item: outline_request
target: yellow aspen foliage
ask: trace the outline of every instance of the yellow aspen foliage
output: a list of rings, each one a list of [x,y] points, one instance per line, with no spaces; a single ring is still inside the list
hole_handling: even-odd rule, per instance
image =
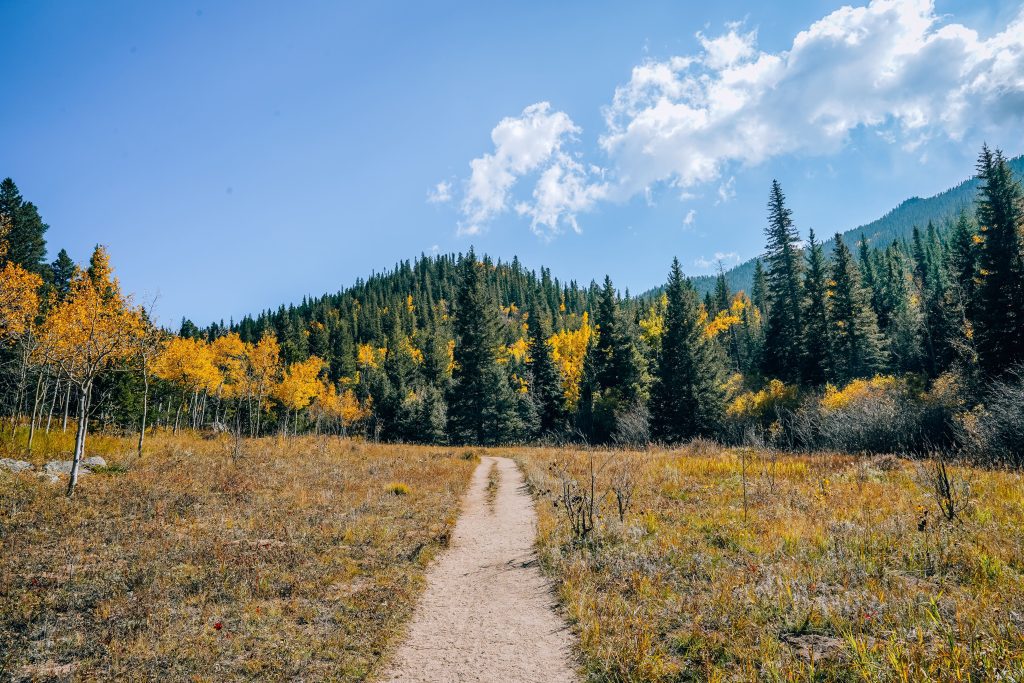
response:
[[[20,337],[31,328],[39,308],[39,290],[43,280],[37,275],[9,261],[0,272],[0,341],[8,342]]]
[[[245,384],[245,360],[247,353],[246,345],[237,333],[229,333],[214,340],[210,345],[214,364],[220,374],[220,384],[218,390],[223,398],[233,398],[241,395]]]
[[[447,354],[448,360],[447,369],[448,373],[452,373],[455,369],[456,365],[454,358],[455,341],[453,339],[449,339],[447,343]]]
[[[90,272],[76,274],[66,297],[52,308],[39,330],[38,345],[34,351],[39,361],[50,366],[77,388],[79,409],[72,469],[67,491],[68,496],[73,494],[77,481],[79,463],[84,452],[88,422],[87,418],[93,383],[98,376],[116,366],[131,360],[146,329],[143,317],[129,298],[122,296],[117,281],[112,275],[105,249],[98,245],[93,254],[92,263],[99,266]]]
[[[214,391],[221,383],[221,375],[215,363],[213,350],[205,341],[175,336],[166,340],[154,364],[153,373],[159,378],[177,385],[187,392],[206,391]]]
[[[96,274],[80,273],[72,282],[68,296],[51,309],[39,332],[39,353],[41,359],[77,384],[90,382],[102,371],[120,362],[129,360],[133,355],[136,341],[144,332],[143,319],[129,298],[121,296],[117,280],[112,278],[108,265],[105,271]],[[96,247],[93,260],[108,264],[104,247]]]
[[[756,308],[743,292],[739,292],[733,298],[729,309],[725,311],[719,311],[713,319],[708,322],[705,311],[705,326],[704,330],[706,338],[713,338],[732,327],[741,323],[745,311],[756,312]]]
[[[527,381],[523,378],[513,373],[511,377],[512,386],[519,394],[527,394],[529,391],[529,386]]]
[[[415,309],[413,297],[410,293],[406,298],[406,308],[409,313],[414,312]]]
[[[749,417],[760,418],[768,416],[775,407],[791,404],[797,399],[797,387],[793,385],[787,385],[776,379],[772,379],[764,389],[756,392],[748,392],[741,394],[732,400],[727,407],[726,414],[732,417]]]
[[[649,307],[646,315],[640,319],[639,324],[641,337],[650,345],[656,347],[660,346],[660,341],[664,333],[665,325],[664,312],[667,307],[667,295],[663,293],[656,304],[653,304]]]
[[[347,427],[355,423],[363,420],[369,417],[371,412],[371,401],[368,397],[365,404],[361,404],[356,396],[354,390],[347,389],[339,395],[339,412],[343,425]]]
[[[826,385],[825,395],[821,398],[821,406],[827,413],[841,410],[852,403],[875,398],[900,388],[901,382],[897,378],[887,375],[878,375],[869,379],[855,379],[840,390],[832,384]]]
[[[274,389],[273,395],[287,410],[300,410],[307,407],[323,385],[319,380],[319,375],[324,366],[324,361],[316,356],[311,356],[304,361],[291,364],[285,371],[282,379]]]
[[[422,364],[424,361],[424,354],[422,350],[413,345],[411,338],[404,338],[401,343],[403,350],[407,352],[414,362],[418,365]]]
[[[387,347],[375,347],[370,344],[359,344],[357,351],[357,361],[359,365],[366,367],[377,369],[385,359],[387,351]]]
[[[528,353],[528,341],[524,338],[519,338],[512,345],[506,346],[502,355],[498,360],[502,363],[506,363],[510,360],[514,360],[518,362],[529,362]]]
[[[581,326],[575,330],[563,330],[556,333],[549,338],[548,342],[552,350],[552,356],[561,374],[563,393],[567,406],[570,410],[574,409],[580,399],[580,386],[582,378],[586,352],[595,329],[590,325],[588,313],[584,312],[581,319]]]

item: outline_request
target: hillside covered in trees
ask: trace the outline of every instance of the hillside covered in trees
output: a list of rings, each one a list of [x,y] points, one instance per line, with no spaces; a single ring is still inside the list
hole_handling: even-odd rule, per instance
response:
[[[490,444],[542,441],[633,444],[676,443],[698,437],[799,449],[985,453],[985,457],[1020,463],[1023,452],[1020,363],[1024,360],[1024,195],[1013,167],[1000,152],[982,149],[976,179],[948,193],[941,206],[960,209],[950,225],[908,223],[908,205],[884,218],[855,245],[837,234],[831,252],[813,232],[801,236],[795,215],[778,181],[770,187],[764,256],[755,269],[749,290],[735,291],[725,275],[702,298],[675,260],[667,266],[667,284],[657,296],[624,296],[609,278],[584,285],[476,254],[422,256],[333,294],[202,329],[186,320],[177,331],[155,329],[145,310],[122,293],[103,248],[98,246],[87,267],[77,268],[62,250],[51,264],[45,261],[45,223],[9,179],[0,188],[4,251],[0,288],[0,330],[3,342],[3,401],[10,425],[28,424],[27,449],[37,431],[77,427],[76,462],[90,427],[138,432],[141,452],[146,429],[207,429],[244,435],[335,431],[389,441]]]
[[[951,188],[927,198],[911,197],[881,217],[869,223],[841,232],[842,238],[848,248],[855,249],[861,240],[866,239],[871,246],[886,245],[894,241],[909,244],[913,237],[913,229],[930,223],[944,235],[952,228],[961,213],[973,214],[975,201],[980,185],[980,179],[976,175]],[[752,286],[757,258],[754,258],[725,270],[726,281],[731,289],[749,291]],[[700,294],[715,290],[717,277],[703,275],[691,278]],[[1024,155],[1008,159],[1008,165],[1018,179],[1024,179]],[[829,255],[834,245],[834,238],[830,235],[823,243],[824,252]]]

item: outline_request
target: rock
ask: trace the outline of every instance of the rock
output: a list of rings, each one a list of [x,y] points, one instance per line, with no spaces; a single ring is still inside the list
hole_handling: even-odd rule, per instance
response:
[[[59,475],[43,472],[38,472],[37,477],[41,480],[43,480],[51,484],[55,484],[59,483],[60,479]]]
[[[71,460],[63,461],[54,460],[46,463],[43,468],[44,473],[58,475],[70,475],[73,463]],[[87,474],[91,472],[91,467],[106,467],[106,463],[105,459],[99,456],[92,456],[82,460],[80,464],[79,475]]]
[[[15,474],[34,469],[30,462],[5,458],[0,458],[0,469],[5,469]]]
[[[780,636],[780,640],[790,646],[798,657],[806,661],[835,661],[843,658],[845,653],[846,645],[842,639],[828,635],[809,633],[798,634],[794,633],[785,633]]]
[[[58,461],[48,461],[43,467],[43,472],[49,474],[57,475],[60,474],[69,475],[72,467],[72,461]]]

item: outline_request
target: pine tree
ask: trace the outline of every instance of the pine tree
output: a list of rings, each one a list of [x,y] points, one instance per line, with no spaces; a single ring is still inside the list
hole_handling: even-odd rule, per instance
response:
[[[77,266],[70,257],[65,249],[61,249],[57,257],[50,265],[50,280],[58,299],[62,299],[70,292],[71,283],[77,271]]]
[[[871,376],[884,365],[884,344],[882,336],[878,330],[876,316],[871,308],[868,294],[861,284],[860,273],[848,248],[838,233],[831,261],[831,292],[828,315],[830,333],[831,379],[840,383],[845,383],[852,379]]]
[[[884,310],[887,324],[882,330],[890,356],[891,365],[900,372],[920,372],[922,368],[922,345],[923,323],[920,305],[914,302],[911,291],[912,269],[903,250],[896,241],[885,250],[882,272],[876,272],[877,287],[880,291],[880,306]]]
[[[731,297],[722,262],[719,260],[714,297],[714,311],[709,306],[708,311],[709,315],[722,311],[728,310],[731,302]]]
[[[724,398],[721,387],[721,363],[712,344],[705,337],[698,319],[697,294],[682,273],[678,259],[673,259],[666,292],[668,302],[665,314],[665,327],[652,390],[651,409],[652,428],[656,438],[668,442],[678,442],[700,435],[713,435],[720,425],[724,408]]]
[[[753,303],[759,310],[762,316],[766,315],[767,311],[767,283],[762,261],[759,259],[755,261],[751,297]]]
[[[803,346],[801,272],[798,235],[793,225],[791,210],[785,206],[785,197],[778,182],[773,180],[769,204],[769,224],[766,230],[767,242],[765,258],[768,262],[767,285],[767,319],[763,358],[763,371],[766,376],[789,382],[798,381]]]
[[[43,222],[34,204],[24,201],[17,187],[11,178],[6,178],[0,184],[0,216],[9,221],[9,231],[7,235],[7,252],[4,259],[17,264],[31,272],[40,273],[44,268],[46,249],[45,233],[49,226]]]
[[[530,388],[537,411],[537,436],[564,429],[566,416],[559,371],[555,364],[548,340],[551,336],[551,328],[547,310],[542,306],[540,292],[536,292],[534,297],[528,320],[529,348]]]
[[[801,374],[804,382],[812,386],[822,386],[827,379],[828,341],[827,301],[828,277],[824,255],[821,243],[816,241],[814,231],[810,229],[807,250],[807,267],[804,285],[805,296],[803,317],[805,326],[804,335],[804,362]]]
[[[979,262],[980,281],[974,322],[980,361],[984,372],[990,376],[1002,373],[1024,360],[1024,255],[1020,238],[1024,229],[1024,193],[999,149],[993,152],[985,145],[979,157],[978,176],[982,182],[976,214],[982,240]]]
[[[503,367],[498,362],[499,343],[498,332],[499,325],[498,308],[485,275],[486,263],[478,263],[474,252],[470,250],[460,265],[461,279],[457,296],[454,325],[455,337],[454,361],[455,365],[449,401],[449,432],[457,442],[466,443],[491,444],[515,440],[524,429],[517,411],[517,402]]]
[[[619,306],[618,297],[610,279],[607,275],[598,297],[596,322],[598,329],[595,342],[590,345],[585,361],[584,380],[578,425],[593,442],[607,442],[616,431],[617,412],[631,409],[646,400],[647,382],[646,366],[640,343],[639,333],[632,314]]]

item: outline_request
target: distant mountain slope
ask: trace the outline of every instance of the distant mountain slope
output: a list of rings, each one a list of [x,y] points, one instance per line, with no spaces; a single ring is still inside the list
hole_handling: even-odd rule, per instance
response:
[[[924,228],[930,220],[941,230],[963,210],[973,211],[973,206],[979,183],[978,178],[971,178],[948,190],[927,198],[911,197],[875,221],[849,230],[841,235],[845,243],[855,249],[863,233],[873,245],[887,244],[893,241],[910,240],[914,225]],[[744,290],[749,292],[752,284],[756,259],[752,259],[726,271],[726,278],[732,291]],[[712,275],[692,277],[692,281],[701,295],[714,289],[716,277]],[[1016,174],[1024,181],[1024,156],[1019,156],[1008,162]],[[826,252],[831,252],[834,240],[830,239],[824,243]]]

